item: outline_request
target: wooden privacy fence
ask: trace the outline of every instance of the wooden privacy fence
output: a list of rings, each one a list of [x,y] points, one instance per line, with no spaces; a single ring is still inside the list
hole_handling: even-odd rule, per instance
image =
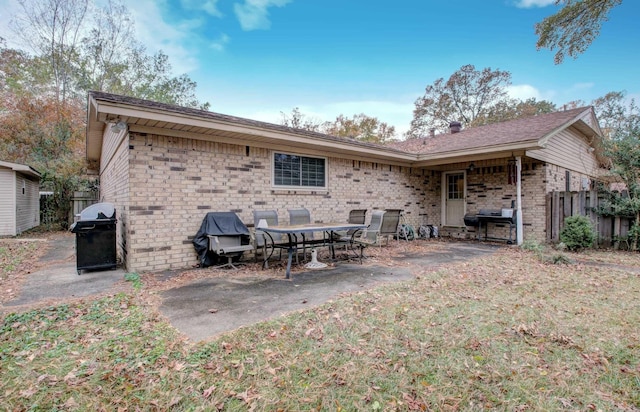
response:
[[[82,191],[75,191],[70,201],[69,216],[67,217],[68,225],[74,222],[78,214],[85,208],[97,202],[96,193],[94,192]],[[54,200],[54,192],[40,192],[40,224],[47,224],[60,223]]]
[[[74,222],[83,209],[97,202],[97,195],[95,192],[85,191],[75,191],[73,196],[71,200],[72,205],[69,218],[70,223]]]
[[[597,238],[597,245],[605,247],[610,247],[616,240],[627,236],[628,231],[631,223],[631,219],[622,217],[604,216],[600,216],[593,211],[603,202],[605,198],[604,194],[600,194],[595,190],[590,191],[570,192],[552,192],[547,194],[546,199],[546,217],[547,215],[546,227],[547,241],[554,242],[559,242],[559,236],[560,232],[564,226],[565,219],[570,216],[581,215],[589,217],[595,227]]]

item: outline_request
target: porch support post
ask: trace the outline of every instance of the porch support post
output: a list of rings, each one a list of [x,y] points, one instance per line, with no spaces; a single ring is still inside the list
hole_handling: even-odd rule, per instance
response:
[[[516,163],[517,174],[516,185],[517,190],[516,199],[516,231],[517,245],[522,245],[523,241],[523,233],[522,210],[522,172],[521,174],[522,167],[521,156],[516,156]]]

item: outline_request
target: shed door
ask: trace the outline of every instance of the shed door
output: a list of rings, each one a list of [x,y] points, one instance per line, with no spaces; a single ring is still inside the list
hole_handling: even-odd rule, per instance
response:
[[[444,225],[449,226],[464,226],[465,202],[466,202],[465,195],[466,191],[465,176],[465,172],[455,172],[451,173],[445,173],[444,178],[445,193],[444,194],[445,199],[444,212]]]

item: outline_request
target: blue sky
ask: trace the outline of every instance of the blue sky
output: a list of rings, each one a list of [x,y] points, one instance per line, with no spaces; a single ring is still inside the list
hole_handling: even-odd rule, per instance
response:
[[[401,133],[408,128],[416,98],[422,95],[425,87],[441,77],[446,78],[465,64],[509,71],[512,75],[511,94],[515,97],[545,99],[560,105],[578,99],[588,102],[611,91],[625,90],[630,97],[640,98],[639,72],[640,1],[627,0],[613,10],[594,44],[576,60],[569,58],[561,65],[554,65],[552,51],[535,49],[534,24],[558,9],[551,0],[398,0],[394,2],[349,0],[138,0],[124,2],[135,17],[138,37],[150,51],[161,49],[168,55],[177,74],[185,73],[198,82],[198,99],[210,102],[213,111],[276,123],[280,122],[281,112],[290,113],[294,106],[318,121],[333,120],[337,114],[351,115],[364,113],[391,124]],[[16,0],[0,0],[0,35],[6,36],[4,26]]]

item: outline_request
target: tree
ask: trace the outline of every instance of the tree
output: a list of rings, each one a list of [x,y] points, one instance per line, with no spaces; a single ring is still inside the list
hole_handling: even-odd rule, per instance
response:
[[[640,128],[636,119],[626,122],[624,126],[617,129],[612,139],[605,141],[605,152],[613,162],[612,171],[626,187],[626,195],[612,195],[608,204],[604,205],[603,209],[607,209],[610,214],[634,218],[634,222],[629,231],[629,237],[631,241],[631,248],[634,250],[638,249],[640,238]]]
[[[7,48],[5,40],[0,37],[0,92],[5,98],[0,101],[0,110],[2,110],[3,100],[11,100],[8,96],[22,95],[28,93],[38,96],[45,95],[48,91],[48,74],[46,68],[41,59],[33,58],[23,51],[14,49]]]
[[[42,173],[42,186],[53,192],[60,225],[66,225],[69,212],[69,200],[75,190],[87,188],[84,140],[86,113],[85,95],[88,89],[105,91],[185,106],[208,109],[208,103],[202,104],[195,98],[196,83],[186,75],[174,76],[167,56],[160,51],[151,56],[134,37],[133,20],[126,8],[115,0],[107,0],[103,8],[97,8],[91,0],[19,0],[22,10],[12,18],[12,27],[30,48],[31,54],[25,51],[7,48],[5,42],[0,40],[0,159],[31,165]]]
[[[481,71],[475,69],[475,65],[464,65],[446,81],[442,78],[436,80],[433,84],[426,87],[424,95],[416,100],[413,117],[407,137],[420,137],[425,135],[433,128],[446,130],[452,121],[458,121],[465,125],[470,125],[475,119],[487,115],[495,106],[508,104],[507,88],[511,82],[511,75],[508,71],[493,70],[487,67]]]
[[[126,7],[117,0],[108,0],[102,9],[89,0],[19,0],[22,7],[22,12],[12,18],[13,29],[31,48],[36,55],[48,63],[52,89],[60,101],[65,102],[69,96],[76,97],[83,101],[88,90],[104,91],[184,106],[208,109],[210,103],[200,103],[195,96],[196,83],[186,75],[174,76],[167,55],[160,51],[152,55],[135,39],[134,21]]]
[[[348,118],[341,114],[332,122],[324,122],[323,127],[324,133],[340,137],[346,137],[366,142],[377,143],[384,143],[392,140],[395,136],[395,128],[380,120],[374,117],[370,117],[362,113]]]
[[[310,118],[301,112],[298,107],[292,108],[291,114],[285,114],[284,112],[280,112],[282,117],[281,124],[288,127],[310,131],[315,132],[321,132],[322,125],[320,121]]]
[[[342,114],[338,115],[334,121],[321,122],[307,116],[300,111],[298,107],[294,107],[289,115],[281,112],[282,119],[281,124],[285,126],[314,132],[323,133],[339,137],[345,137],[367,142],[380,143],[385,143],[395,137],[395,128],[379,120],[379,119],[362,114],[354,115],[350,118]]]
[[[42,174],[41,187],[54,191],[53,199],[58,223],[64,228],[67,227],[71,204],[69,200],[80,183],[87,180],[82,178],[85,165],[84,160],[84,116],[83,108],[72,104],[63,104],[53,94],[36,97],[27,94],[14,95],[3,103],[5,116],[0,116],[0,157],[4,160],[31,165]]]
[[[78,60],[77,77],[77,86],[84,93],[89,90],[104,91],[172,104],[209,110],[209,103],[200,103],[195,96],[197,83],[185,74],[174,76],[168,56],[161,51],[150,55],[142,44],[135,39],[134,21],[127,8],[116,0],[109,0],[104,7],[96,9],[93,15],[93,25],[88,35],[83,38],[81,52]]]
[[[84,36],[82,43],[82,59],[80,60],[77,74],[79,87],[84,90],[110,91],[114,93],[119,93],[119,87],[120,79],[128,67],[127,60],[132,53],[137,54],[145,51],[135,40],[134,22],[125,6],[110,0],[103,8],[97,9],[93,16],[92,27],[88,35]]]
[[[15,17],[11,22],[15,33],[39,56],[48,61],[54,85],[53,91],[59,101],[65,102],[71,86],[74,62],[77,57],[82,28],[89,4],[87,0],[18,0],[23,12]]]
[[[557,51],[554,57],[554,62],[559,65],[567,55],[574,58],[585,51],[599,34],[602,23],[608,20],[608,14],[612,8],[621,4],[623,0],[556,0],[555,5],[564,5],[557,13],[545,18],[535,25],[535,31],[538,36],[537,49],[546,48]]]
[[[544,100],[538,101],[533,97],[523,101],[516,99],[511,99],[504,101],[498,103],[489,109],[485,115],[478,117],[471,122],[469,126],[473,127],[525,117],[541,114],[553,112],[557,110],[555,104],[549,101]]]
[[[610,92],[604,96],[593,100],[591,104],[593,106],[601,127],[605,136],[610,139],[615,136],[619,128],[632,129],[639,126],[640,118],[640,112],[636,104],[634,99],[627,99],[624,91]]]

